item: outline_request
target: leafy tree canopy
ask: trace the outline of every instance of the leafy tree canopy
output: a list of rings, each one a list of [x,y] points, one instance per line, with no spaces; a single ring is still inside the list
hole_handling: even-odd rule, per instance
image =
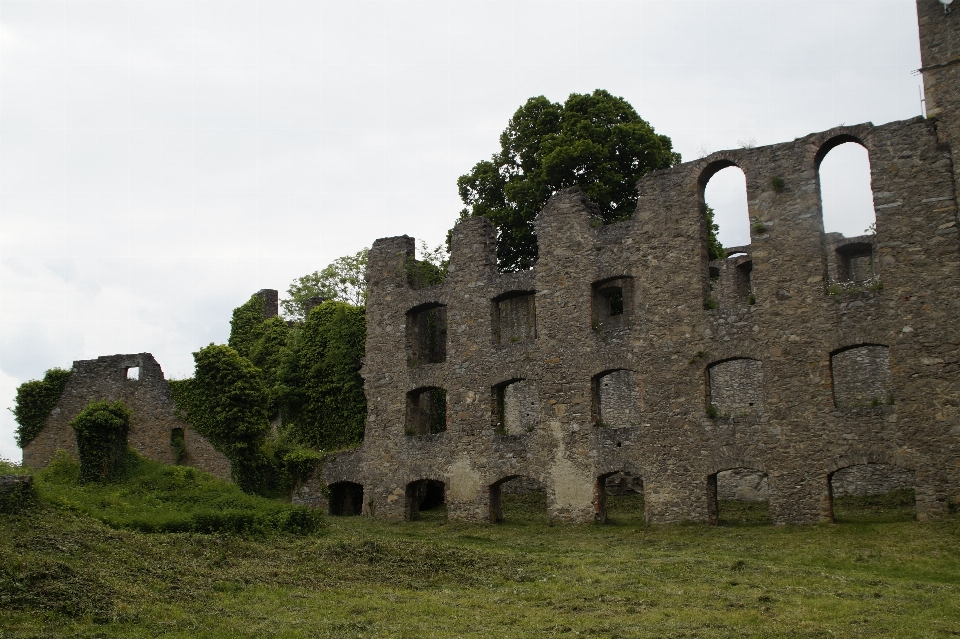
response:
[[[716,260],[725,259],[726,255],[724,248],[718,238],[719,227],[715,220],[715,213],[712,207],[705,205],[705,214],[708,230],[708,252],[710,261]]]
[[[298,320],[305,320],[305,302],[312,297],[320,297],[326,300],[333,300],[364,307],[366,298],[366,289],[365,272],[370,249],[366,248],[353,255],[344,256],[335,260],[323,269],[296,279],[286,291],[289,298],[281,301],[281,305],[284,315],[291,319]]]
[[[529,268],[536,261],[537,247],[531,222],[550,196],[565,188],[577,185],[598,205],[606,222],[628,219],[636,208],[636,181],[649,171],[667,168],[679,162],[680,154],[673,151],[670,137],[656,134],[627,101],[598,88],[591,94],[571,94],[564,104],[554,103],[542,96],[530,98],[512,117],[500,138],[501,151],[489,161],[481,161],[467,174],[457,179],[460,196],[466,207],[461,212],[461,219],[472,216],[487,216],[498,230],[498,261],[501,271]]]

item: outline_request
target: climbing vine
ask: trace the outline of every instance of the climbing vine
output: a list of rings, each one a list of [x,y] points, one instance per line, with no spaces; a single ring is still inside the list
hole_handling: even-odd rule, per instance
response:
[[[253,295],[246,303],[234,309],[230,323],[231,328],[228,345],[243,357],[249,357],[251,349],[261,338],[265,331],[264,312],[265,300],[257,295]]]
[[[359,372],[364,354],[366,329],[364,309],[340,302],[328,301],[313,309],[289,345],[290,353],[284,373],[285,394],[282,409],[284,430],[295,440],[305,445],[327,450],[355,445],[362,440],[366,414],[366,401]]]
[[[269,462],[262,451],[269,429],[267,414],[268,395],[259,369],[230,346],[212,344],[194,353],[195,367],[195,378],[171,382],[171,390],[178,412],[202,434],[210,438],[213,444],[230,459],[235,481],[246,492],[258,492],[266,480],[265,475],[269,474]]]
[[[70,371],[59,368],[47,370],[42,380],[32,380],[20,385],[17,389],[14,407],[12,411],[18,426],[16,433],[16,440],[19,447],[23,448],[38,435],[44,425],[46,418],[60,397],[70,375]]]
[[[115,479],[128,465],[130,458],[127,447],[127,441],[132,413],[123,402],[118,401],[111,403],[104,400],[90,402],[70,424],[75,432],[78,451],[80,459],[80,482],[105,481]]]

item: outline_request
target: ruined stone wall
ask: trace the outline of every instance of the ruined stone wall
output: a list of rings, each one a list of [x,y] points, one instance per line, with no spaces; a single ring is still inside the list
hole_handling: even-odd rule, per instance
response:
[[[638,426],[642,418],[642,399],[639,374],[635,371],[629,370],[616,370],[602,375],[597,378],[596,398],[598,403],[598,424],[609,427],[623,427]]]
[[[170,439],[174,429],[182,429],[186,456],[180,463],[207,472],[224,479],[230,479],[230,464],[226,457],[214,448],[209,441],[177,417],[167,381],[160,366],[150,353],[104,356],[92,360],[75,361],[62,395],[48,416],[43,429],[23,450],[23,465],[36,469],[47,466],[56,450],[61,449],[77,456],[75,435],[70,423],[91,401],[122,401],[133,411],[128,439],[129,445],[140,454],[150,459],[169,464],[177,463],[176,452]]]
[[[888,404],[894,401],[891,384],[891,376],[888,346],[865,345],[844,350],[834,354],[831,358],[831,372],[835,405],[839,408],[858,408]]]
[[[449,517],[483,522],[492,516],[503,480],[522,475],[545,487],[551,517],[582,522],[597,515],[600,477],[622,471],[641,477],[649,521],[711,520],[717,497],[745,492],[743,486],[724,493],[725,470],[747,467],[764,476],[774,523],[805,522],[829,516],[829,476],[839,468],[868,463],[890,464],[914,472],[919,517],[937,517],[958,488],[957,361],[958,242],[955,234],[941,232],[957,222],[951,159],[939,142],[934,122],[917,119],[876,127],[869,124],[839,128],[778,145],[724,152],[641,179],[638,209],[632,220],[594,229],[589,222],[596,209],[576,188],[555,195],[535,221],[541,255],[534,270],[500,275],[495,268],[495,233],[485,219],[465,220],[454,229],[450,273],[443,285],[416,289],[408,283],[404,263],[414,254],[412,237],[378,239],[370,253],[367,354],[363,370],[369,406],[366,440],[351,462],[367,514],[400,519],[409,512],[408,484],[426,480],[445,482]],[[872,279],[833,290],[817,184],[818,161],[835,145],[855,139],[870,151],[877,220],[877,234],[869,238]],[[703,188],[712,173],[731,164],[745,170],[751,218],[759,219],[749,246],[751,301],[740,292],[709,308],[711,276],[702,211]],[[498,429],[496,390],[518,380],[537,387],[539,419],[533,429]],[[406,341],[418,308],[445,308],[446,328],[442,357],[410,359]],[[407,428],[406,394],[425,387],[446,389],[445,431],[426,434]],[[622,312],[606,316],[605,285],[615,281],[630,283]],[[525,326],[516,340],[502,338],[504,326]],[[875,406],[876,388],[890,389]]]
[[[886,464],[862,464],[841,469],[832,475],[831,482],[834,497],[873,495],[884,494],[894,490],[910,489],[914,488],[914,474],[909,470]]]
[[[556,193],[535,220],[540,255],[533,270],[501,275],[495,266],[495,231],[484,218],[463,220],[453,229],[450,273],[442,285],[417,289],[408,282],[405,265],[415,252],[413,237],[378,239],[369,257],[365,381],[369,415],[363,446],[347,461],[325,465],[321,479],[349,475],[364,488],[364,512],[377,517],[402,518],[412,512],[409,487],[426,480],[444,482],[449,518],[474,521],[497,520],[502,482],[522,475],[544,486],[551,517],[574,522],[602,518],[606,479],[618,472],[641,478],[648,522],[715,521],[718,497],[740,490],[725,471],[749,469],[755,495],[766,493],[773,523],[810,523],[831,518],[831,478],[843,485],[843,469],[868,464],[895,467],[912,474],[920,520],[943,515],[949,498],[960,499],[960,323],[960,249],[951,140],[956,140],[957,66],[948,60],[957,50],[956,11],[945,18],[936,0],[917,0],[925,66],[933,55],[943,66],[924,72],[927,83],[935,74],[937,118],[839,127],[781,144],[722,152],[645,176],[638,184],[638,206],[631,220],[597,228],[591,224],[598,210],[577,188]],[[861,143],[869,153],[877,232],[862,238],[841,238],[824,233],[818,171],[825,153],[845,142]],[[750,244],[725,259],[709,263],[703,193],[709,178],[729,165],[744,171],[751,228]],[[498,426],[493,390],[518,379],[536,384],[540,419],[531,431],[505,433]],[[443,357],[409,359],[405,343],[416,308],[445,308]],[[406,428],[405,397],[416,388],[446,389],[445,431],[423,435]],[[616,404],[636,402],[638,419],[603,419],[603,377],[613,371],[633,371],[634,381],[607,397]],[[534,292],[521,323],[501,319],[515,311],[497,304]]]
[[[708,370],[710,394],[710,403],[719,416],[736,417],[744,417],[760,413],[762,409],[763,376],[762,361],[745,358],[737,358],[713,364]]]
[[[752,502],[769,500],[769,488],[766,473],[751,469],[737,468],[718,473],[717,478],[718,499],[723,500],[732,500]]]
[[[540,421],[540,399],[536,383],[531,380],[521,380],[509,384],[503,387],[503,419],[502,430],[504,434],[520,436],[532,431]]]

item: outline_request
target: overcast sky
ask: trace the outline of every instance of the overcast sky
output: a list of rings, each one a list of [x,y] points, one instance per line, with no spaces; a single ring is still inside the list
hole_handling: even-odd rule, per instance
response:
[[[0,1],[0,408],[12,406],[16,385],[77,360],[118,353],[153,352],[169,377],[190,376],[193,350],[228,338],[230,312],[261,287],[285,290],[293,279],[371,244],[378,237],[408,234],[438,245],[461,207],[455,179],[498,149],[498,137],[510,116],[529,97],[542,94],[555,101],[600,87],[625,98],[690,161],[715,150],[781,142],[845,123],[884,123],[920,115],[919,51],[914,0],[692,0],[609,2],[139,2],[106,2]],[[823,182],[845,213],[827,220],[828,228],[857,236],[871,222],[865,152],[844,155],[843,146],[827,157],[837,172]],[[706,195],[718,212],[724,244],[740,244],[746,231],[742,177],[733,168],[712,179]],[[19,459],[12,416],[5,409],[0,417],[0,457]],[[861,197],[843,200],[848,186],[860,184]]]

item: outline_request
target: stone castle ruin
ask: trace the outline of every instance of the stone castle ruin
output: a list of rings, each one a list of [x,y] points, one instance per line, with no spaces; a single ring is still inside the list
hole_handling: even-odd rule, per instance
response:
[[[230,462],[209,441],[177,417],[169,386],[160,366],[150,353],[137,354],[105,356],[92,360],[75,361],[63,392],[48,416],[41,432],[23,448],[23,464],[32,468],[41,468],[48,464],[57,450],[63,450],[77,457],[77,444],[70,422],[93,400],[123,401],[133,411],[128,439],[129,446],[145,457],[165,463],[191,466],[225,479],[230,479]]]
[[[941,516],[960,490],[960,321],[960,256],[953,149],[960,149],[960,12],[945,13],[938,0],[917,0],[929,119],[841,127],[772,146],[722,152],[645,176],[639,183],[639,204],[631,220],[606,226],[598,224],[594,205],[576,188],[557,193],[535,220],[540,255],[533,270],[498,274],[495,229],[482,217],[461,222],[453,231],[449,275],[442,285],[418,289],[409,282],[404,264],[415,255],[413,237],[380,238],[372,247],[368,269],[367,354],[362,371],[369,409],[363,446],[328,459],[317,478],[299,491],[303,502],[317,501],[321,484],[328,487],[331,512],[399,519],[415,516],[426,500],[441,492],[451,520],[498,521],[502,494],[518,482],[546,490],[549,516],[564,521],[603,521],[610,487],[642,489],[648,522],[716,521],[719,498],[767,499],[773,523],[811,523],[831,519],[833,496],[913,487],[920,520]],[[818,167],[829,150],[848,141],[869,151],[877,233],[851,238],[823,232]],[[703,189],[716,171],[735,165],[745,173],[752,229],[750,245],[728,249],[724,260],[708,261]]]
[[[485,218],[468,219],[454,227],[448,277],[438,286],[417,288],[407,275],[415,240],[408,236],[378,239],[369,254],[366,355],[362,371],[369,412],[362,446],[328,456],[314,477],[294,494],[295,501],[329,507],[331,514],[358,514],[391,519],[415,518],[420,510],[444,502],[450,519],[481,522],[502,520],[501,496],[519,490],[544,489],[551,518],[570,522],[605,521],[607,494],[642,490],[648,522],[717,521],[719,499],[767,500],[774,524],[830,521],[834,496],[914,489],[918,519],[939,518],[960,495],[960,249],[956,195],[960,181],[950,151],[960,149],[960,10],[947,13],[937,0],[917,0],[928,119],[839,127],[782,144],[721,152],[643,177],[633,219],[602,226],[595,207],[576,187],[555,194],[535,220],[540,257],[532,270],[498,273],[495,230]],[[877,231],[853,239],[823,231],[818,168],[828,151],[850,141],[869,151]],[[751,228],[750,245],[727,249],[726,259],[708,260],[704,190],[712,175],[733,165],[745,172]],[[29,466],[48,456],[28,450],[23,458]]]

